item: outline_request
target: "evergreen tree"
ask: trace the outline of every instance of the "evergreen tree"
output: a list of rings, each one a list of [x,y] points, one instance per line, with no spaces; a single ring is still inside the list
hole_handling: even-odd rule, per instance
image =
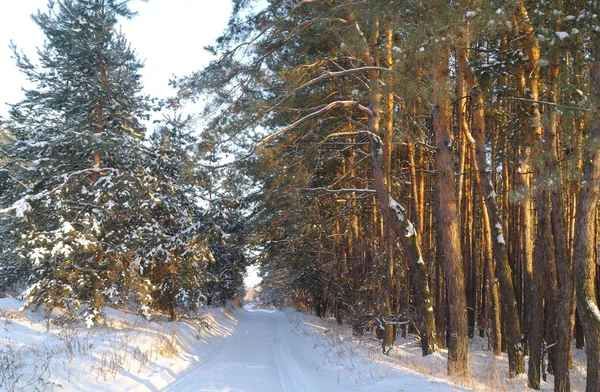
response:
[[[190,133],[190,119],[183,119],[176,114],[172,117],[166,117],[162,125],[157,128],[150,139],[153,156],[145,170],[148,174],[148,184],[155,202],[147,206],[144,219],[152,222],[151,229],[144,234],[144,246],[138,251],[144,263],[144,269],[153,285],[152,297],[156,308],[168,312],[174,321],[177,310],[192,309],[198,305],[208,302],[207,289],[210,279],[210,269],[208,265],[214,262],[206,235],[210,222],[206,210],[200,207],[198,201],[204,188],[193,169],[193,147],[196,143],[196,138]]]
[[[0,213],[0,290],[4,290],[13,284],[26,279],[28,275],[28,270],[27,265],[19,261],[14,251],[18,238],[18,234],[11,230],[10,218]],[[4,154],[0,156],[0,210],[11,206],[15,201],[15,192],[11,191],[18,185],[5,168],[9,158]],[[10,137],[4,129],[0,127],[0,146],[6,145],[9,141]]]
[[[89,326],[96,319],[105,300],[128,301],[128,289],[134,289],[134,298],[145,310],[150,302],[151,283],[142,275],[140,255],[134,250],[144,245],[143,233],[154,229],[138,211],[153,205],[153,194],[148,188],[149,173],[144,171],[147,154],[140,143],[145,130],[140,121],[149,108],[149,100],[139,94],[141,89],[139,71],[142,66],[124,37],[116,29],[118,18],[132,17],[126,1],[106,0],[67,0],[63,2],[50,2],[47,13],[39,12],[32,17],[48,39],[39,51],[38,63],[32,62],[23,54],[15,50],[18,67],[36,87],[25,92],[25,99],[13,106],[6,126],[14,139],[2,146],[2,155],[9,158],[2,169],[10,173],[18,199],[4,211],[14,213],[14,228],[23,234],[18,252],[24,263],[30,263],[33,285],[25,292],[26,306],[36,307],[42,305],[48,309],[58,305],[74,310],[81,308]]]

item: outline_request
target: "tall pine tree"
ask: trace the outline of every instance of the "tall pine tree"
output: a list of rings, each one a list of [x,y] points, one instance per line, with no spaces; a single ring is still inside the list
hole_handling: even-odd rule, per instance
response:
[[[25,292],[26,306],[51,308],[61,305],[73,310],[81,309],[88,325],[93,325],[105,300],[126,301],[133,298],[146,309],[151,300],[151,283],[143,276],[142,261],[135,251],[144,241],[142,232],[156,230],[138,214],[139,209],[157,202],[148,188],[150,174],[140,169],[148,158],[140,143],[145,130],[140,121],[149,107],[149,99],[140,95],[141,86],[139,72],[142,65],[125,39],[116,28],[119,19],[133,16],[126,1],[108,0],[68,0],[61,2],[50,2],[47,13],[38,12],[33,19],[46,36],[46,43],[38,50],[39,58],[36,64],[15,49],[18,67],[35,86],[25,92],[25,99],[12,107],[6,127],[14,139],[2,146],[2,155],[8,158],[3,170],[9,175],[19,199],[4,211],[16,215],[14,230],[22,232],[19,253],[23,262],[31,267],[30,288]],[[128,298],[129,289],[134,288],[133,297]]]

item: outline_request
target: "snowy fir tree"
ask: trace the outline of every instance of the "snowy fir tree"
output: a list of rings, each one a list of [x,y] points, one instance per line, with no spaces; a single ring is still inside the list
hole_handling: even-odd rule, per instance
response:
[[[185,183],[182,169],[189,157],[182,147],[186,142],[183,134],[173,124],[160,128],[150,146],[142,142],[146,130],[141,122],[150,108],[151,101],[140,94],[141,86],[139,72],[141,64],[125,39],[116,29],[118,19],[132,17],[126,1],[100,0],[51,2],[47,12],[35,14],[34,19],[47,38],[37,64],[15,50],[19,67],[36,87],[26,91],[26,99],[13,106],[6,127],[11,140],[2,144],[2,186],[11,188],[10,197],[2,197],[3,212],[11,218],[10,232],[21,234],[20,244],[11,251],[20,257],[19,268],[27,268],[30,287],[25,294],[26,306],[51,308],[60,306],[81,314],[90,326],[101,316],[101,306],[106,303],[134,306],[147,316],[151,307],[167,310],[174,316],[176,306],[191,305],[202,299],[202,269],[211,257],[207,246],[199,234],[202,226],[192,181]]]
[[[27,275],[28,269],[25,265],[18,260],[14,251],[18,241],[18,234],[11,232],[10,218],[0,213],[0,290],[4,291],[14,283],[24,279]],[[15,201],[15,193],[11,191],[16,185],[15,180],[5,168],[8,161],[8,157],[0,154],[0,210],[11,206]],[[6,144],[10,139],[9,135],[0,127],[0,145]]]
[[[245,229],[247,222],[247,218],[243,213],[243,204],[233,197],[220,197],[213,200],[211,204],[210,224],[207,228],[208,244],[215,261],[206,266],[209,274],[206,289],[209,305],[222,305],[237,294],[243,292],[244,288],[243,280],[246,268],[251,264],[251,259],[244,254],[244,246],[246,242],[246,234]]]
[[[145,243],[141,256],[154,287],[152,297],[157,308],[168,312],[172,320],[176,318],[176,309],[189,309],[200,303],[207,302],[205,287],[208,281],[207,265],[214,262],[205,233],[209,222],[207,211],[199,206],[198,201],[201,197],[203,186],[193,166],[194,148],[197,142],[190,129],[190,118],[184,119],[176,114],[171,117],[167,116],[151,136],[150,141],[153,156],[147,167],[147,183],[151,190],[155,202],[145,208],[146,219],[153,220],[153,227],[161,227],[160,231],[149,230],[144,234]]]
[[[26,91],[26,98],[12,107],[7,128],[14,138],[4,149],[9,161],[6,166],[19,185],[20,198],[9,209],[19,218],[22,237],[20,256],[33,268],[32,285],[26,294],[26,305],[36,307],[43,304],[47,309],[60,305],[72,309],[84,308],[86,320],[91,324],[97,316],[106,296],[113,296],[122,291],[135,270],[130,265],[129,251],[135,242],[132,229],[139,225],[135,211],[142,195],[138,186],[143,180],[137,171],[143,162],[144,153],[140,147],[140,140],[144,132],[140,119],[149,106],[149,100],[138,95],[141,88],[138,71],[142,67],[124,37],[115,30],[118,17],[131,17],[126,3],[107,0],[51,2],[46,13],[39,12],[33,18],[48,39],[39,52],[39,63],[35,63],[16,51],[18,66],[36,87]],[[135,286],[150,285],[141,278]]]

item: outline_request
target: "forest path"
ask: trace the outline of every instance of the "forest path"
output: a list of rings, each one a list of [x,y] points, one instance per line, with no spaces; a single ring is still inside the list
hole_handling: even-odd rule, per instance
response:
[[[358,351],[348,352],[345,359],[346,363],[341,369],[334,362],[342,359],[335,345],[322,345],[322,333],[307,332],[307,328],[325,329],[303,319],[296,312],[290,313],[293,317],[281,311],[269,311],[246,308],[237,312],[238,323],[232,335],[219,343],[218,347],[213,346],[212,354],[162,391],[178,392],[347,392],[448,391],[465,391],[465,389],[447,384],[413,372],[400,370],[397,378],[384,377],[379,383],[374,379],[370,382],[358,382],[361,372],[363,379],[366,374],[377,377],[376,373],[385,372],[386,365],[375,366],[372,359],[362,358]]]
[[[294,334],[290,322],[283,312],[275,311],[245,310],[239,312],[239,322],[234,333],[214,356],[199,365],[189,373],[169,386],[165,391],[190,392],[212,391],[277,392],[350,391],[337,385],[327,385],[326,380],[320,380],[313,373],[317,372],[313,363],[299,363],[293,354],[298,344],[307,345],[306,338]],[[316,377],[315,384],[310,383]]]

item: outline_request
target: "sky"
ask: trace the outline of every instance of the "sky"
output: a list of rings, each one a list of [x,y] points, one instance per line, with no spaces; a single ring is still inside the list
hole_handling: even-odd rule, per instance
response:
[[[146,2],[135,0],[129,6],[139,13],[135,18],[122,21],[122,30],[141,60],[145,61],[145,67],[142,71],[142,81],[145,93],[161,98],[171,96],[174,92],[167,84],[173,74],[182,76],[203,68],[213,57],[202,48],[212,44],[226,26],[231,10],[230,0],[150,0]],[[5,103],[17,103],[23,96],[21,88],[28,84],[17,68],[9,44],[11,40],[33,60],[36,56],[36,47],[43,45],[44,36],[29,16],[39,10],[47,10],[47,0],[2,0],[0,4],[0,108],[0,116],[6,117],[9,108]]]

